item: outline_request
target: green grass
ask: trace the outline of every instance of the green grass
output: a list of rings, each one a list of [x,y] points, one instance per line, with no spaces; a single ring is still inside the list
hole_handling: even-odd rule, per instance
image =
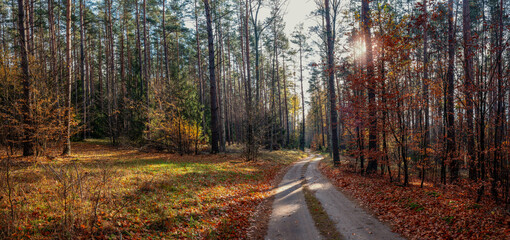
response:
[[[314,192],[309,189],[306,179],[302,183],[303,187],[303,191],[306,203],[309,211],[315,223],[315,225],[323,237],[328,240],[335,240],[342,239],[341,235],[336,228],[335,223],[333,222],[320,202],[315,196]],[[302,177],[304,177],[307,168],[309,164],[309,162],[302,167],[301,172]]]
[[[341,234],[337,230],[334,222],[330,218],[318,199],[317,199],[312,191],[305,185],[303,188],[303,192],[305,197],[306,204],[318,230],[325,239],[332,240],[342,239]]]
[[[271,186],[270,181],[280,169],[306,155],[299,151],[284,151],[262,152],[257,162],[245,162],[239,153],[214,155],[182,156],[167,154],[141,153],[135,150],[126,150],[116,149],[95,140],[91,142],[77,143],[73,150],[73,158],[60,158],[19,168],[11,172],[15,219],[11,222],[10,212],[11,206],[6,197],[0,198],[0,238],[25,238],[48,239],[56,237],[87,238],[117,238],[121,235],[128,238],[222,238],[244,238],[248,225],[248,219],[258,203],[270,195]],[[4,191],[5,182],[0,182]]]

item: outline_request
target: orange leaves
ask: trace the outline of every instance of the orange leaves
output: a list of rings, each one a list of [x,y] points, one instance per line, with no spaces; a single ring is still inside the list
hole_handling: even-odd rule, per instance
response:
[[[396,231],[411,239],[508,239],[510,235],[510,217],[502,207],[487,199],[483,202],[475,203],[477,185],[460,183],[462,187],[455,185],[447,185],[443,187],[426,186],[422,188],[412,185],[408,187],[402,187],[393,183],[389,183],[386,179],[374,178],[369,178],[335,168],[323,162],[320,166],[321,171],[338,187],[344,192],[357,199],[362,206],[367,207],[382,220],[390,223]]]
[[[138,239],[162,238],[171,239],[202,239],[206,238],[229,239],[245,239],[250,224],[249,219],[254,215],[257,205],[271,194],[272,180],[282,167],[299,158],[301,153],[294,151],[286,151],[262,152],[259,162],[245,162],[239,154],[196,155],[177,155],[165,153],[142,153],[132,149],[119,149],[96,142],[73,143],[73,150],[79,164],[78,170],[86,176],[81,184],[84,196],[68,202],[73,204],[74,214],[71,234],[73,239],[106,238],[105,236],[119,236],[120,232],[125,239]],[[64,218],[54,190],[59,186],[36,165],[25,169],[16,170],[13,174],[19,181],[19,186],[31,191],[16,192],[23,195],[15,196],[15,210],[18,215],[20,229],[14,231],[13,238],[27,238],[48,239],[55,235],[62,236],[65,232],[59,227]],[[8,205],[5,198],[0,200],[0,216],[6,216]],[[94,182],[101,178],[106,170],[112,174],[106,183]],[[70,160],[58,158],[44,164],[60,164]],[[5,231],[7,227],[0,225],[0,231]],[[23,201],[24,197],[31,201]]]

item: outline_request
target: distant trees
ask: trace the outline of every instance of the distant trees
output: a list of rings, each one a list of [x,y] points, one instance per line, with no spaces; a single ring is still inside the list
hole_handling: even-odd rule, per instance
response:
[[[304,33],[303,24],[299,24],[296,29],[293,33],[291,42],[297,45],[298,49],[297,48],[298,53],[299,63],[299,77],[301,92],[301,104],[302,104],[301,108],[303,109],[302,113],[302,117],[301,130],[299,138],[299,148],[304,151],[305,145],[305,135],[306,131],[305,116],[305,97],[304,93],[303,74],[303,59],[309,51],[309,47],[307,43],[305,34]]]

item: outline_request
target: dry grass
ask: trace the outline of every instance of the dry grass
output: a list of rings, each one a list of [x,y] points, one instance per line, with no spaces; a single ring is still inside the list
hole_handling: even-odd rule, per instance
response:
[[[244,162],[239,153],[211,155],[185,156],[162,153],[142,153],[135,149],[123,149],[110,147],[101,142],[88,142],[73,144],[73,156],[65,158],[55,157],[57,154],[35,160],[31,158],[17,158],[13,160],[15,166],[10,177],[12,183],[13,199],[12,204],[7,200],[6,193],[5,175],[2,170],[0,205],[0,238],[26,238],[47,239],[56,237],[63,238],[126,238],[130,239],[155,238],[244,238],[250,218],[257,204],[269,196],[272,188],[270,181],[280,169],[305,155],[298,151],[288,151],[262,152],[259,162]],[[15,212],[14,219],[10,217],[11,205]]]

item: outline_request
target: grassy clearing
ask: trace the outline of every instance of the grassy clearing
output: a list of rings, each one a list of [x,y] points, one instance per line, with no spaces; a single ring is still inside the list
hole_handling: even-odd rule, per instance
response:
[[[287,151],[263,152],[259,162],[245,162],[239,154],[229,154],[186,156],[157,153],[141,153],[136,150],[112,148],[101,143],[75,143],[72,157],[64,158],[39,159],[36,163],[19,164],[28,160],[22,158],[12,159],[15,163],[10,172],[11,197],[9,199],[5,166],[2,170],[0,205],[0,238],[34,238],[38,239],[61,238],[126,238],[130,239],[187,238],[195,239],[210,238],[241,238],[245,237],[250,217],[258,203],[269,196],[272,189],[270,181],[280,169],[305,155],[298,151]]]

